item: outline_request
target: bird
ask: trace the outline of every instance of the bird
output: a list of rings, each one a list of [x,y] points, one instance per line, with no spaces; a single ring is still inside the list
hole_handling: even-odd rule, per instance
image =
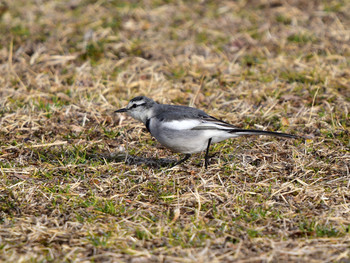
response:
[[[205,151],[205,169],[208,169],[209,159],[209,151],[210,145],[231,138],[247,135],[266,135],[294,139],[303,138],[300,136],[284,133],[270,131],[250,129],[244,129],[238,128],[226,122],[209,115],[203,111],[199,109],[187,106],[163,104],[157,102],[145,96],[137,96],[129,101],[126,107],[116,110],[115,113],[125,113],[144,124],[146,128],[157,141],[164,146],[172,151],[185,154],[185,157],[176,162],[173,166],[179,165],[189,159],[192,154]]]

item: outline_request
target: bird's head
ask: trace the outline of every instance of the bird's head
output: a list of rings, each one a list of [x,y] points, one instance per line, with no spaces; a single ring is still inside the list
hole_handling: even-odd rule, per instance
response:
[[[154,108],[157,104],[156,102],[151,99],[144,96],[138,96],[129,101],[127,107],[119,109],[120,110],[114,111],[117,113],[121,113],[125,112],[126,113],[135,119],[140,121],[144,123],[146,123],[147,119],[152,117]]]

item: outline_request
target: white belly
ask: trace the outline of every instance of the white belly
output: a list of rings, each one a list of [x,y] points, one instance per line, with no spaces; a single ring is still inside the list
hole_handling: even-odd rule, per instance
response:
[[[224,140],[229,138],[236,137],[236,135],[233,135],[225,131],[209,129],[209,130],[201,129],[203,130],[180,129],[176,129],[176,127],[171,127],[171,128],[162,126],[162,124],[153,119],[151,119],[149,127],[151,134],[164,146],[170,149],[175,152],[186,153],[190,154],[200,152],[206,150],[210,138],[212,139],[211,143],[216,143]]]

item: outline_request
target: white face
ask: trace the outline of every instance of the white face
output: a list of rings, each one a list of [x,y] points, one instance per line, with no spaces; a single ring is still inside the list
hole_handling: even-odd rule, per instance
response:
[[[158,104],[151,99],[148,98],[144,96],[140,96],[133,98],[128,104],[126,108],[124,108],[114,111],[117,113],[127,113],[127,114],[135,119],[140,121],[146,124],[146,123],[148,119],[153,117],[156,110],[155,108],[156,108]]]
[[[150,110],[146,106],[146,102],[143,100],[138,100],[136,101],[130,101],[127,106],[127,114],[134,118],[135,119],[145,123]]]

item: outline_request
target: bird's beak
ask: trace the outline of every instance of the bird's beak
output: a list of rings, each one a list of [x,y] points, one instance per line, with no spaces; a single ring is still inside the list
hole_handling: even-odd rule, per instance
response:
[[[115,113],[120,113],[127,112],[127,109],[126,108],[122,108],[117,110],[116,109]]]

